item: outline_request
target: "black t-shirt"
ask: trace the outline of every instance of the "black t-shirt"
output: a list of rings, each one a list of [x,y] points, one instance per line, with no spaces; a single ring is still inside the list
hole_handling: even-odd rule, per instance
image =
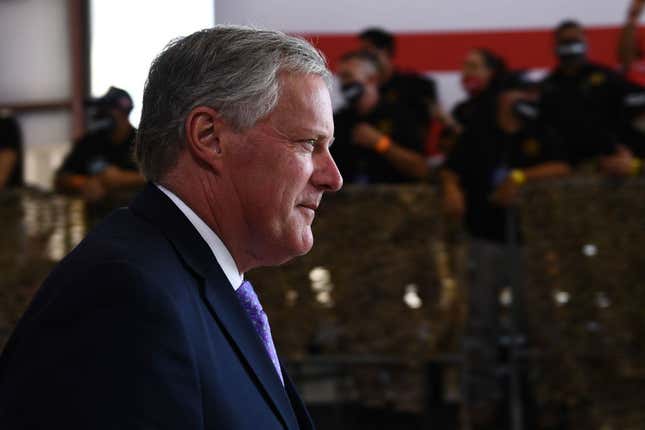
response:
[[[546,122],[552,126],[563,139],[567,159],[573,165],[601,155],[607,155],[614,152],[618,139],[624,94],[627,90],[627,83],[621,76],[611,69],[588,62],[575,76],[566,75],[558,69],[547,77],[543,83],[542,112]]]
[[[474,123],[495,121],[495,114],[497,111],[497,99],[498,91],[491,88],[479,94],[469,98],[457,104],[452,111],[452,116],[464,130],[468,128]]]
[[[383,84],[380,88],[380,95],[384,103],[391,105],[403,105],[412,114],[419,127],[422,138],[427,131],[431,118],[430,105],[437,103],[437,93],[435,81],[430,78],[418,74],[410,73],[404,73],[395,71],[389,81]]]
[[[549,161],[562,160],[560,140],[552,129],[536,125],[527,126],[524,130],[514,134],[505,133],[497,127],[492,125],[477,124],[465,132],[460,138],[455,149],[445,164],[445,168],[451,170],[459,176],[461,187],[465,195],[466,205],[465,225],[472,237],[504,243],[506,238],[507,209],[490,203],[490,197],[512,169],[531,167]]]
[[[75,143],[72,149],[68,154],[59,170],[59,173],[86,175],[92,176],[97,174],[110,165],[126,170],[137,171],[137,166],[134,160],[133,148],[136,131],[133,129],[126,139],[120,143],[112,143],[110,135],[110,131],[100,131],[88,134]]]
[[[18,123],[14,118],[10,117],[4,118],[0,117],[0,151],[9,150],[16,152],[16,162],[7,180],[6,187],[19,187],[24,184],[23,173],[23,156],[22,137]]]
[[[630,83],[629,90],[623,100],[623,111],[621,115],[623,120],[621,126],[619,142],[629,148],[636,157],[641,158],[645,158],[645,87],[636,84]]]
[[[397,144],[419,153],[423,155],[424,143],[416,131],[414,116],[403,106],[387,104],[379,104],[372,112],[361,118],[352,108],[344,108],[334,115],[335,131],[335,141],[332,147],[331,152],[346,183],[398,183],[415,181],[415,179],[400,172],[380,154],[372,150],[360,147],[352,142],[352,132],[355,126],[361,123],[368,123],[389,137]]]

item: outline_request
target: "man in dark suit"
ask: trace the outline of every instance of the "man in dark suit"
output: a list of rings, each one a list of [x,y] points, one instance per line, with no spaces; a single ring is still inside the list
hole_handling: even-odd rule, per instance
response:
[[[330,75],[320,54],[305,41],[276,32],[222,26],[193,34],[170,44],[152,65],[144,93],[143,110],[135,154],[148,185],[129,207],[115,211],[53,270],[18,325],[0,360],[0,428],[5,429],[300,429],[311,429],[314,425],[276,353],[268,321],[250,284],[242,276],[255,267],[280,264],[309,251],[313,244],[311,225],[323,192],[339,190],[343,181],[328,150],[333,136],[332,112],[328,88]]]

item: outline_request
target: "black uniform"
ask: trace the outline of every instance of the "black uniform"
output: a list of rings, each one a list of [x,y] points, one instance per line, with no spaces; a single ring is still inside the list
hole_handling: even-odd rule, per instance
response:
[[[24,184],[23,171],[23,156],[22,137],[19,126],[16,120],[12,117],[2,118],[0,116],[0,151],[6,150],[10,150],[15,152],[17,156],[15,165],[7,180],[6,187],[19,187]]]
[[[352,142],[352,132],[355,126],[363,122],[371,125],[389,137],[397,144],[422,154],[424,149],[424,143],[416,131],[414,118],[405,107],[382,103],[366,116],[361,117],[352,108],[345,108],[341,110],[334,116],[335,130],[335,141],[331,151],[339,169],[346,183],[397,183],[414,181],[414,179],[400,172],[381,155],[372,150],[360,147]]]
[[[524,168],[551,161],[561,161],[563,157],[560,151],[561,141],[551,129],[534,124],[526,126],[524,130],[514,134],[507,134],[494,125],[477,124],[465,132],[461,137],[454,151],[444,166],[459,176],[461,187],[465,195],[466,205],[465,223],[468,231],[472,237],[502,243],[506,241],[507,210],[490,202],[490,198],[499,185],[503,182],[512,169]]]
[[[547,77],[543,83],[542,111],[546,122],[552,126],[562,136],[568,161],[573,165],[601,155],[607,155],[614,152],[619,141],[618,136],[620,126],[623,98],[627,88],[627,84],[622,77],[611,69],[592,63],[586,63],[576,75],[568,76],[558,69]]]
[[[490,88],[481,93],[467,99],[457,104],[452,111],[452,116],[464,130],[468,128],[473,124],[479,122],[492,122],[496,121],[495,114],[497,110],[497,97],[499,93],[496,89]]]
[[[437,93],[435,80],[413,73],[404,73],[395,71],[390,80],[382,85],[380,88],[381,99],[386,103],[392,105],[403,105],[412,114],[414,119],[417,123],[421,134],[421,138],[425,139],[431,119],[430,106],[437,102]]]
[[[641,159],[645,158],[645,88],[633,83],[629,85],[629,90],[623,100],[623,108],[621,129],[620,136],[620,143],[624,145],[630,149],[633,155]]]
[[[74,144],[74,146],[65,159],[58,172],[60,173],[87,175],[91,176],[99,173],[108,166],[112,165],[122,169],[136,171],[137,166],[134,160],[133,148],[136,131],[133,129],[124,142],[116,144],[112,142],[109,130],[95,132],[87,135]]]

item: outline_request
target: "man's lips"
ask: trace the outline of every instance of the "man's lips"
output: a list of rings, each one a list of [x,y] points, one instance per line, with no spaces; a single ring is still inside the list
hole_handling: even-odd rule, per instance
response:
[[[303,203],[298,205],[299,206],[305,208],[313,210],[311,211],[316,211],[318,207],[318,204],[314,203]]]

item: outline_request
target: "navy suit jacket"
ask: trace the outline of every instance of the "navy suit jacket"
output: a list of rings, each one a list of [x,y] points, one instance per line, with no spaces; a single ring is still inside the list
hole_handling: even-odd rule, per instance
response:
[[[284,386],[234,291],[204,240],[177,207],[155,185],[148,185],[129,207],[117,210],[93,230],[50,274],[17,326],[0,359],[0,429],[201,429],[304,430],[313,429],[313,424],[293,384],[283,367]]]

